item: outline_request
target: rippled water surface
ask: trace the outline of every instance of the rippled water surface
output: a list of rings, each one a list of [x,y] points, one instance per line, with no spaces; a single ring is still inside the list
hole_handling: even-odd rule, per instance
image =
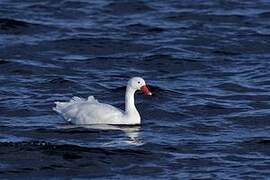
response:
[[[270,34],[270,2],[266,0],[251,1],[215,0],[211,1],[171,0],[166,1],[156,0],[129,1],[51,0],[38,1],[0,0],[0,7],[0,178],[75,178],[138,179],[165,179],[169,178],[184,179],[265,179],[270,178]],[[136,103],[142,117],[142,126],[87,126],[81,127],[67,124],[61,117],[52,110],[53,102],[69,100],[74,95],[84,97],[93,95],[101,101],[123,108],[126,81],[133,76],[142,76],[146,80],[154,94],[151,98],[136,93]]]

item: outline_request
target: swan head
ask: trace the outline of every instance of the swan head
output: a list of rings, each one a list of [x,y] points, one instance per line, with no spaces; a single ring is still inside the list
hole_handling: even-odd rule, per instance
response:
[[[144,94],[148,95],[152,95],[152,94],[148,88],[147,87],[145,82],[143,78],[139,77],[135,77],[131,78],[128,82],[128,86],[135,90],[139,90],[143,92]]]

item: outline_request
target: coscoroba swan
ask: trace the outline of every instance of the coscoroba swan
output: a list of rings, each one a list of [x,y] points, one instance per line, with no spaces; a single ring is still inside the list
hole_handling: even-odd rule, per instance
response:
[[[59,113],[68,121],[74,124],[104,124],[133,125],[140,124],[141,120],[140,115],[135,106],[134,99],[134,95],[137,90],[141,90],[143,92],[147,95],[152,95],[152,94],[147,87],[144,80],[139,77],[133,77],[128,81],[126,89],[125,100],[125,110],[124,112],[121,110],[108,104],[101,103],[96,100],[93,96],[89,96],[88,99],[78,98],[80,97],[74,97],[68,102],[55,102],[56,106],[52,109]]]

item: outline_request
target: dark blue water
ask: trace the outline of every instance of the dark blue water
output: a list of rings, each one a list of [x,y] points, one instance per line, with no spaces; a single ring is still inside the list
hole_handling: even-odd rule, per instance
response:
[[[47,178],[67,179],[71,178],[142,179],[264,179],[270,178],[270,14],[270,4],[269,0],[248,1],[220,0],[211,1],[171,0],[166,1],[158,0],[125,1],[55,0],[34,1],[0,0],[0,178]],[[52,110],[53,102],[69,100],[73,96],[87,97],[93,95],[102,102],[107,103],[123,108],[126,81],[133,76],[142,76],[150,86],[154,94],[151,98],[138,93],[136,97],[136,103],[142,118],[142,125],[134,127],[95,126],[79,127],[67,124],[62,118]]]

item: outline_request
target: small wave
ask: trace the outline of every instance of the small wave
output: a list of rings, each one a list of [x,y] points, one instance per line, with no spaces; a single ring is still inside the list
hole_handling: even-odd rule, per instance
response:
[[[257,15],[260,17],[263,18],[269,18],[270,16],[270,12],[264,12]]]
[[[0,147],[13,148],[18,148],[21,150],[19,151],[27,150],[31,150],[29,149],[35,150],[42,151],[40,150],[50,151],[57,154],[60,153],[70,152],[79,154],[84,152],[91,153],[95,153],[109,155],[121,155],[125,156],[134,155],[149,155],[153,154],[149,151],[138,149],[125,149],[109,148],[89,147],[70,144],[56,144],[45,141],[22,141],[20,142],[0,142]]]
[[[77,85],[80,86],[77,83],[67,79],[60,77],[56,77],[58,78],[52,78],[54,79],[47,80],[39,84],[42,85],[44,87],[48,88],[46,89],[51,89],[53,87],[58,89],[59,90],[63,89],[64,88],[68,88],[66,87],[70,88],[77,87]]]
[[[239,147],[240,148],[245,150],[245,152],[252,152],[261,153],[259,154],[269,156],[269,151],[270,141],[269,137],[255,137],[253,138],[249,138],[251,139],[244,140],[238,143]]]
[[[77,1],[73,1],[67,0],[68,1],[64,1],[61,6],[61,8],[67,8],[78,9],[82,9],[87,7],[91,5],[90,2]]]
[[[204,64],[203,62],[191,59],[182,59],[176,58],[170,55],[166,55],[161,54],[157,55],[154,55],[146,56],[141,67],[148,68],[150,67],[155,69],[155,70],[159,72],[163,72],[167,76],[168,74],[172,74],[187,71],[204,70],[211,68],[210,66]],[[163,68],[166,67],[166,69]]]
[[[43,25],[34,23],[32,23],[20,20],[4,18],[0,18],[0,32],[16,34],[20,33],[24,33],[29,34],[34,32],[36,33],[47,32],[48,30],[48,26]]]
[[[34,25],[33,24],[25,22],[26,21],[21,21],[13,19],[1,18],[0,21],[0,28],[4,30],[13,29],[15,29],[23,27],[29,27],[30,25]]]
[[[127,26],[126,27],[129,32],[134,33],[160,33],[165,31],[165,29],[158,27],[149,26],[144,24],[136,23],[138,24],[131,24]]]
[[[206,22],[210,22],[215,23],[213,22],[222,23],[238,23],[247,20],[248,17],[247,16],[239,15],[224,15],[210,14],[206,14],[194,12],[188,12],[190,11],[186,12],[175,13],[172,15],[167,16],[165,19],[172,21],[179,21],[188,20]]]
[[[186,109],[194,116],[202,116],[204,115],[209,117],[212,116],[226,115],[231,114],[237,112],[239,112],[240,108],[226,107],[216,103],[208,103],[204,105],[198,105],[186,106],[185,109]]]
[[[146,3],[139,1],[122,2],[118,1],[120,2],[114,2],[109,4],[105,7],[109,13],[117,15],[124,15],[144,13],[151,11],[153,11],[153,8],[147,5]]]
[[[266,145],[270,145],[270,139],[269,138],[267,139],[261,139],[256,141],[257,144]]]
[[[74,125],[72,126],[67,126],[67,128],[64,128],[60,126],[60,128],[49,128],[51,129],[45,128],[37,128],[33,130],[37,133],[46,134],[74,134],[95,134],[100,132],[101,131],[100,129],[88,128],[86,127],[88,126],[82,127],[77,127]]]
[[[36,45],[29,45],[23,46],[22,45],[21,50],[26,49],[30,49],[36,51],[40,51],[42,48],[42,51],[50,51],[53,47],[54,51],[55,51],[64,52],[62,51],[71,52],[69,53],[84,55],[82,54],[95,55],[103,55],[127,53],[139,53],[146,52],[154,48],[154,46],[145,44],[131,42],[129,41],[121,41],[116,39],[102,38],[64,38],[66,39],[61,39],[50,41],[44,41]]]
[[[270,123],[268,119],[269,115],[268,110],[256,111],[249,110],[251,111],[236,113],[235,115],[226,117],[226,119],[241,127],[250,128],[260,128],[269,127],[270,125]]]
[[[237,52],[222,50],[215,50],[213,53],[222,55],[229,56],[241,55],[241,53]]]
[[[9,62],[9,61],[1,59],[0,60],[0,65],[8,64]]]
[[[227,91],[229,91],[242,93],[255,92],[259,92],[257,91],[263,92],[263,90],[256,88],[244,86],[239,84],[231,83],[225,83],[221,84],[214,87]]]
[[[47,81],[52,84],[62,85],[64,84],[68,84],[72,83],[72,81],[64,79],[65,78],[59,78],[61,77],[57,78]]]

